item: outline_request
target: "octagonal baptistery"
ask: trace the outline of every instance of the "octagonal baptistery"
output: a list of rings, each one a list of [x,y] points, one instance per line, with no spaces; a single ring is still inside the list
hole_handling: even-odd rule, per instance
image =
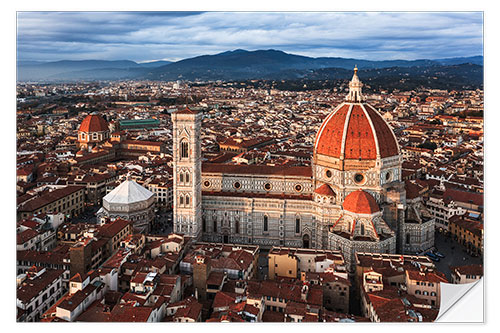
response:
[[[150,228],[150,224],[154,218],[154,214],[155,197],[152,192],[138,184],[133,180],[127,179],[109,193],[103,199],[103,206],[97,213],[98,219],[111,218],[111,219],[120,218],[133,222],[134,228],[139,232],[149,232]]]
[[[374,107],[366,103],[362,91],[362,85],[357,75],[357,68],[355,68],[353,77],[349,84],[350,91],[345,101],[326,117],[319,129],[315,140],[313,162],[313,172],[316,189],[326,183],[331,186],[336,195],[336,199],[341,203],[343,198],[351,192],[360,189],[368,189],[378,199],[384,185],[401,180],[401,161],[398,143],[392,129]]]

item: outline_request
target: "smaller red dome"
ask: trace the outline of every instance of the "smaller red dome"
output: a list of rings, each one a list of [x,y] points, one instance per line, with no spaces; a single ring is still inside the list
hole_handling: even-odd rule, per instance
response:
[[[334,197],[336,196],[335,193],[328,184],[323,184],[323,185],[317,188],[314,192],[320,195],[328,196],[332,196]]]
[[[381,211],[376,201],[371,194],[362,190],[358,190],[353,192],[346,196],[343,203],[343,209],[347,211],[359,214],[372,214]]]
[[[80,126],[79,131],[86,132],[99,132],[108,131],[109,129],[108,124],[104,118],[99,115],[93,114],[91,114],[86,117],[82,122]]]

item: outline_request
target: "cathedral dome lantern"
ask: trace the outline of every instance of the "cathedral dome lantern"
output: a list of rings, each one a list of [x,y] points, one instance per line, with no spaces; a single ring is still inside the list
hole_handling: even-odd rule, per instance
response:
[[[364,101],[364,97],[362,94],[362,89],[363,85],[361,81],[359,79],[357,75],[358,70],[356,66],[354,69],[354,74],[352,79],[349,84],[349,93],[346,97],[346,101],[351,102],[360,102]]]
[[[392,130],[380,114],[370,105],[364,102],[365,99],[362,93],[362,84],[357,75],[357,69],[356,67],[353,77],[349,84],[350,91],[346,97],[346,101],[337,107],[323,122],[317,134],[314,149],[314,154],[319,156],[330,157],[343,160],[373,160],[395,156],[399,156],[399,147],[395,136]]]

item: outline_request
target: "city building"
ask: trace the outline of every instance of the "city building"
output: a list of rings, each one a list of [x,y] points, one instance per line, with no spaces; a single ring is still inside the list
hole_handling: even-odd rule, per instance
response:
[[[468,250],[478,255],[482,255],[484,251],[484,228],[482,216],[473,214],[464,214],[462,215],[457,215],[453,216],[450,219],[449,231],[452,238]]]
[[[18,219],[24,219],[30,216],[42,213],[61,213],[70,217],[78,215],[84,210],[85,186],[71,185],[42,192],[37,196],[35,196],[21,203],[18,207],[17,211]]]
[[[87,149],[92,147],[94,145],[106,141],[110,136],[109,126],[106,120],[101,116],[97,114],[89,114],[82,122],[78,131],[78,138],[79,146]]]
[[[302,272],[309,272],[322,273],[332,267],[342,267],[345,271],[345,263],[341,252],[339,251],[293,248],[288,248],[274,247],[269,251],[268,258],[268,269],[269,279],[274,279],[279,277],[296,278],[300,278]]]
[[[18,275],[17,280],[17,291],[16,295],[17,313],[17,322],[28,322],[39,321],[43,313],[58,300],[63,296],[62,280],[64,271],[59,269],[41,268],[33,267],[24,274]]]
[[[472,265],[450,266],[451,274],[451,283],[458,284],[472,283],[477,281],[482,278],[484,273],[483,270],[483,265],[475,264]]]

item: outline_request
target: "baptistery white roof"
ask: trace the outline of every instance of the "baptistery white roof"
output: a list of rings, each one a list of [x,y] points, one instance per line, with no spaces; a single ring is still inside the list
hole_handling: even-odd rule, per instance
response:
[[[152,192],[138,184],[132,180],[126,180],[123,182],[104,197],[103,200],[109,203],[124,204],[134,203],[148,200],[150,198],[154,195]]]

